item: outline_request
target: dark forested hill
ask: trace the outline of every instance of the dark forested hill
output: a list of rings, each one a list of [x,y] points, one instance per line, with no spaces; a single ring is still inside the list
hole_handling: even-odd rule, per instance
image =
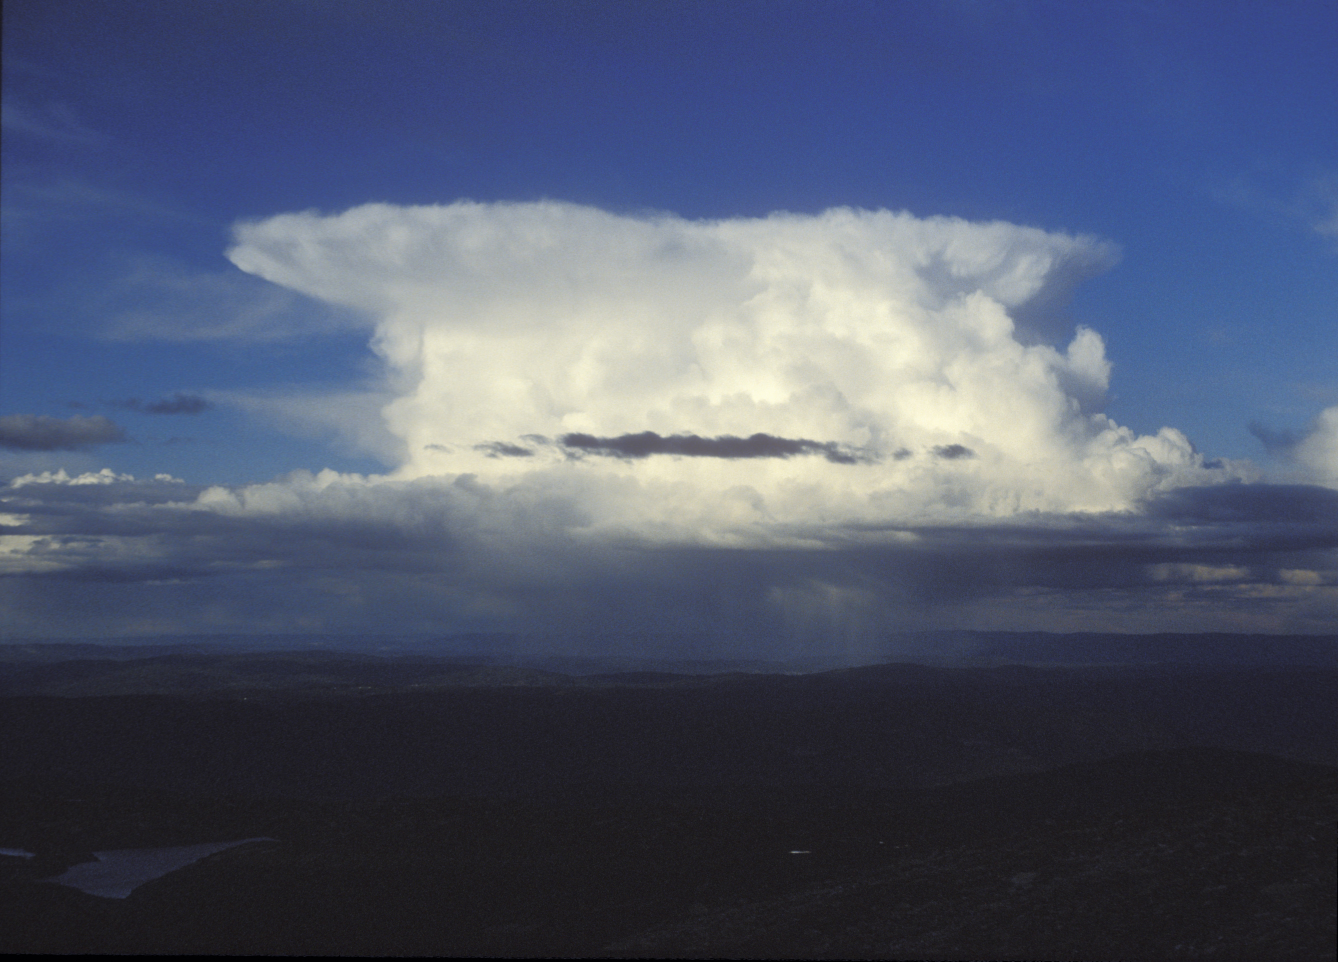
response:
[[[854,957],[1110,957],[1101,951],[1159,957],[1332,958],[1333,827],[1338,805],[1338,671],[1301,667],[945,667],[893,664],[806,674],[565,674],[528,667],[345,653],[176,652],[126,658],[12,659],[0,704],[0,846],[38,854],[0,860],[12,924],[0,927],[0,950],[35,951]],[[259,838],[277,840],[219,853],[113,901],[41,881],[101,850]]]

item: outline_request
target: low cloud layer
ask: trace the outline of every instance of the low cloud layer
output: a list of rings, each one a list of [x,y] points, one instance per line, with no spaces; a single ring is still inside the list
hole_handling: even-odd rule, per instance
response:
[[[1065,323],[1061,304],[1076,282],[1115,261],[1108,243],[1006,224],[850,210],[717,221],[612,214],[569,204],[367,205],[338,215],[292,214],[240,226],[230,257],[242,270],[370,321],[386,377],[363,404],[340,406],[343,436],[373,438],[394,467],[380,476],[298,472],[266,484],[194,489],[169,480],[98,483],[34,475],[3,488],[5,603],[21,624],[63,585],[93,610],[115,590],[152,614],[109,630],[513,630],[562,633],[733,632],[733,636],[860,646],[890,629],[925,626],[1129,630],[1314,630],[1338,617],[1338,492],[1314,484],[1262,485],[1250,465],[1205,460],[1175,427],[1140,436],[1102,413],[1111,371],[1099,333]],[[1327,414],[1294,451],[1322,485],[1333,437]]]
[[[86,416],[76,415],[66,419],[43,415],[17,414],[0,417],[0,448],[19,451],[70,451],[83,449],[102,444],[127,440],[124,430],[108,418],[100,415]]]
[[[14,634],[149,633],[156,631],[505,631],[605,638],[634,647],[665,633],[705,638],[703,653],[728,645],[757,654],[846,653],[855,658],[877,655],[880,638],[897,629],[935,627],[1132,631],[1324,631],[1338,614],[1338,491],[1312,486],[1233,484],[1180,488],[1155,496],[1138,512],[1019,516],[1007,521],[815,528],[807,547],[791,539],[779,548],[720,548],[589,537],[591,518],[575,493],[535,483],[498,491],[467,476],[406,480],[303,471],[267,484],[202,489],[165,476],[143,481],[107,471],[79,476],[48,473],[18,478],[0,492],[0,599]]]

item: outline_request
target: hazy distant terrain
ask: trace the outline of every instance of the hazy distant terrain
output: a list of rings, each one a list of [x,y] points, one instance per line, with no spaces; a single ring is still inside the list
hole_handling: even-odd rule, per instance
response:
[[[896,663],[787,674],[718,661],[693,674],[663,670],[665,663],[568,658],[564,672],[541,658],[331,649],[240,651],[236,645],[175,643],[171,648],[11,645],[0,648],[0,845],[38,853],[34,860],[4,859],[7,897],[24,921],[1,936],[5,950],[802,957],[1106,957],[1102,951],[1158,957],[1333,957],[1334,822],[1338,814],[1338,673],[1320,639],[1272,639],[1251,664],[1248,638],[1182,640],[1179,661],[1139,658],[1141,639],[978,636],[957,665]],[[122,903],[39,882],[103,850],[257,838],[278,841],[222,853],[143,886]]]

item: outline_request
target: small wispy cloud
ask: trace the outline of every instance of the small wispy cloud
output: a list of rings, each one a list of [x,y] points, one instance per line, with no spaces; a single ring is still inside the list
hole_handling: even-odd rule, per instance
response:
[[[84,124],[68,106],[59,102],[53,102],[37,105],[21,102],[16,98],[10,97],[0,104],[0,125],[6,135],[15,135],[60,143],[93,146],[102,146],[109,138]]]
[[[81,179],[35,180],[35,171],[28,171],[26,181],[21,173],[9,173],[0,202],[0,223],[3,227],[5,247],[11,252],[32,248],[45,251],[52,242],[58,243],[71,231],[86,233],[110,228],[120,235],[127,223],[175,226],[205,224],[206,220],[198,215],[135,193],[90,183]]]
[[[1338,171],[1326,171],[1315,173],[1289,189],[1268,189],[1247,178],[1239,177],[1227,185],[1213,191],[1213,195],[1219,203],[1301,225],[1322,237],[1338,241]]]
[[[1330,173],[1312,179],[1306,190],[1306,198],[1309,209],[1309,219],[1313,229],[1323,236],[1338,240],[1338,173]]]
[[[173,342],[233,341],[254,342],[290,341],[353,328],[358,322],[349,311],[316,304],[299,295],[237,271],[212,272],[195,270],[160,258],[141,257],[115,287],[104,293],[100,312],[109,319],[102,336],[115,341],[155,340]]]
[[[109,402],[114,407],[139,413],[162,415],[197,415],[211,408],[212,404],[202,396],[177,392],[172,395],[155,401],[146,402],[138,398],[130,398]]]

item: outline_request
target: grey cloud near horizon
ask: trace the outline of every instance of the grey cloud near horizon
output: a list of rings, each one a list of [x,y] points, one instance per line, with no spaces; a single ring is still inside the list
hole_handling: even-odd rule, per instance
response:
[[[578,536],[590,520],[557,492],[538,489],[495,490],[465,477],[368,484],[304,475],[263,486],[201,489],[176,482],[115,480],[106,484],[38,482],[0,488],[0,509],[19,519],[4,530],[31,545],[14,555],[0,597],[23,584],[56,583],[151,593],[171,590],[236,608],[237,616],[292,626],[299,613],[316,611],[327,629],[350,619],[386,630],[425,630],[427,625],[531,631],[749,629],[779,638],[855,634],[872,637],[904,625],[932,625],[947,609],[975,611],[978,624],[1008,608],[1029,609],[1046,629],[1115,630],[1135,613],[1147,620],[1140,631],[1201,623],[1201,630],[1223,630],[1233,624],[1313,628],[1338,614],[1338,491],[1315,486],[1251,484],[1182,488],[1156,496],[1141,514],[1028,515],[1004,523],[913,526],[902,539],[868,542],[856,527],[815,532],[825,543],[783,550],[593,543]],[[235,602],[253,596],[273,597],[264,611]],[[139,603],[127,595],[101,600],[110,610]],[[1093,607],[1079,618],[1062,607],[1083,598]]]
[[[1151,520],[1219,529],[1234,525],[1268,526],[1274,533],[1283,529],[1302,529],[1314,539],[1317,546],[1338,547],[1338,490],[1322,486],[1301,484],[1230,484],[1201,488],[1184,488],[1165,493],[1147,505],[1147,514]]]
[[[124,429],[103,415],[84,416],[76,415],[66,419],[46,415],[16,414],[0,417],[0,448],[23,451],[72,451],[108,443],[127,441]]]

